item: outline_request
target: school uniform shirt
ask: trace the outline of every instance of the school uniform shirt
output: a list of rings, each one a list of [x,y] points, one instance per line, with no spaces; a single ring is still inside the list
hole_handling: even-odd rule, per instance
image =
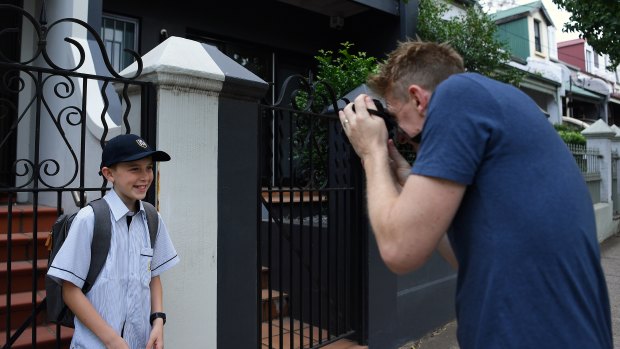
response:
[[[173,245],[166,227],[160,215],[158,231],[154,249],[150,245],[150,240],[145,211],[141,201],[139,211],[135,213],[128,228],[127,216],[132,214],[114,191],[110,190],[104,198],[110,206],[110,218],[112,222],[112,228],[110,250],[103,268],[90,291],[85,295],[104,320],[125,339],[130,348],[145,348],[151,329],[149,318],[151,310],[150,280],[179,263],[179,258]],[[48,276],[60,284],[64,279],[82,289],[89,269],[94,222],[94,213],[89,205],[79,211],[70,228],[68,236],[49,269]],[[75,317],[75,330],[70,348],[96,349],[105,347],[98,337]]]

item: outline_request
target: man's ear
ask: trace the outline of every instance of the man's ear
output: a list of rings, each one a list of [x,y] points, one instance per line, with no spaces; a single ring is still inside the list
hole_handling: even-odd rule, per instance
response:
[[[417,108],[419,113],[423,115],[426,110],[431,94],[429,91],[418,85],[410,85],[408,89],[408,93],[410,94],[410,97],[416,100]]]

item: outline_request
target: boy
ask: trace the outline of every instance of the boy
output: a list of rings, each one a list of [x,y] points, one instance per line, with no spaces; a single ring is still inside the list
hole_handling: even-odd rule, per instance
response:
[[[114,186],[104,197],[110,208],[110,218],[112,222],[110,249],[105,263],[95,283],[86,295],[81,291],[90,264],[91,242],[93,234],[94,214],[90,206],[83,207],[75,217],[66,240],[49,269],[48,276],[62,284],[63,299],[75,315],[75,330],[70,348],[127,348],[138,349],[163,348],[163,328],[166,318],[163,312],[162,286],[159,274],[180,262],[163,221],[159,215],[159,225],[155,246],[151,248],[146,216],[142,202],[153,180],[153,161],[170,161],[170,156],[165,152],[151,149],[145,141],[133,134],[124,134],[111,139],[103,149],[100,173]]]

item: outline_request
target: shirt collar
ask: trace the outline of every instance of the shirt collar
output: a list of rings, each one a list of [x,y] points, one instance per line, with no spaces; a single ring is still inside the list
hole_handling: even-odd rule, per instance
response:
[[[127,215],[130,211],[126,206],[118,195],[113,188],[112,188],[104,197],[110,207],[112,213],[115,221],[118,221]],[[145,211],[143,206],[142,201],[139,201],[139,211]]]

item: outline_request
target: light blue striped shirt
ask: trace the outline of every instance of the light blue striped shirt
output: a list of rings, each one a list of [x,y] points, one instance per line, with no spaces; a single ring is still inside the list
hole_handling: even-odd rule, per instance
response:
[[[130,211],[112,189],[104,198],[110,206],[110,218],[112,222],[112,229],[110,250],[103,268],[92,288],[86,296],[105,321],[120,334],[121,330],[130,348],[145,348],[151,329],[149,318],[151,312],[150,293],[150,284],[151,278],[159,275],[180,262],[163,220],[159,217],[159,226],[154,249],[150,248],[150,240],[144,208],[140,202],[140,211],[136,213],[128,229],[126,218]],[[65,280],[81,288],[87,275],[90,262],[94,220],[94,214],[91,206],[86,206],[78,212],[72,224],[67,238],[48,271],[48,275],[57,282]],[[96,349],[105,347],[98,337],[79,321],[76,316],[75,323],[75,330],[70,348]]]

